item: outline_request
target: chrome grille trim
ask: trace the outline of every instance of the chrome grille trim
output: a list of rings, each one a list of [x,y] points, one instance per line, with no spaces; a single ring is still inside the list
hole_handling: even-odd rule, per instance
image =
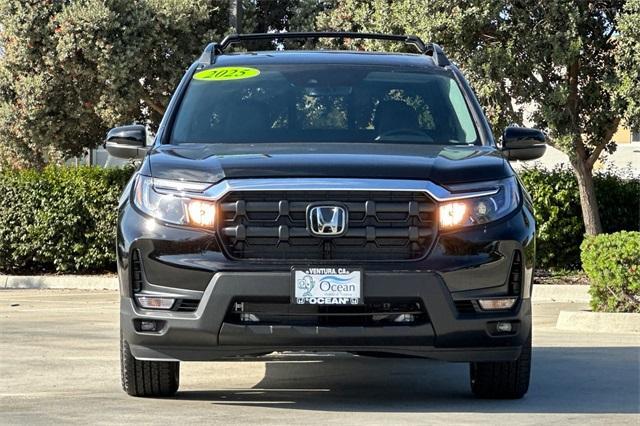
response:
[[[368,179],[336,178],[266,178],[252,179],[231,179],[225,180],[211,186],[202,193],[202,198],[214,200],[219,200],[229,193],[239,191],[370,191],[393,192],[424,192],[436,201],[441,202],[493,195],[498,192],[499,188],[488,188],[482,191],[461,193],[451,192],[445,188],[430,181],[412,180]]]

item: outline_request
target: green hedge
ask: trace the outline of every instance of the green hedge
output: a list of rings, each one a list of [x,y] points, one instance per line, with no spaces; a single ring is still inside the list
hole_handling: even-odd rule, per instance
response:
[[[116,208],[120,192],[133,172],[132,168],[108,169],[89,167],[72,168],[51,166],[42,171],[0,171],[0,273],[79,272],[92,272],[111,271],[115,269],[114,259]],[[560,168],[553,170],[529,169],[519,173],[534,201],[538,226],[537,265],[542,268],[578,268],[580,264],[580,246],[584,234],[576,179],[570,170]],[[639,229],[640,221],[640,179],[625,179],[609,174],[596,175],[595,182],[605,232]]]
[[[581,256],[583,267],[591,283],[590,291],[592,308],[597,311],[614,312],[640,312],[640,232],[621,232],[585,238],[581,246]]]
[[[557,168],[553,170],[534,168],[518,173],[534,201],[535,214],[538,226],[536,267],[556,269],[578,269],[580,265],[580,245],[584,236],[584,230],[577,182],[572,171],[566,168]],[[605,233],[610,233],[625,230],[640,230],[640,179],[625,178],[609,173],[597,173],[594,178],[602,225]]]
[[[56,167],[50,166],[41,171],[7,171],[0,173],[0,272],[9,273],[76,272],[98,272],[115,270],[115,226],[117,215],[117,202],[124,186],[132,173],[131,168],[109,169],[93,167]]]

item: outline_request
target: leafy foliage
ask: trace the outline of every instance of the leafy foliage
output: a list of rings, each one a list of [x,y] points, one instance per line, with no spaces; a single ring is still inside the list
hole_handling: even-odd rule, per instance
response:
[[[640,312],[640,232],[619,232],[612,234],[605,234],[594,237],[587,237],[581,245],[583,267],[591,282],[590,292],[592,308],[597,311],[614,312]]]
[[[118,200],[124,186],[132,173],[132,168],[116,169],[105,169],[93,167],[72,168],[49,166],[42,171],[29,170],[4,172],[0,174],[0,192],[3,196],[0,200],[0,271],[8,273],[77,272],[115,270],[115,228]]]
[[[330,9],[336,0],[256,0],[254,1],[244,1],[245,13],[249,22],[244,22],[255,32],[286,31],[313,31],[315,27],[315,19],[317,15]]]
[[[618,54],[617,68],[616,69],[620,83],[615,100],[616,104],[627,105],[625,119],[629,127],[640,129],[640,16],[640,0],[627,0],[623,11],[620,15],[618,22],[620,30],[620,35],[616,41]]]
[[[0,0],[0,14],[3,18],[0,38],[5,54],[0,63],[0,149],[18,165],[42,167],[46,158],[79,156],[83,149],[96,146],[102,139],[107,129],[116,125],[147,120],[154,126],[158,124],[171,93],[186,68],[197,56],[208,42],[219,38],[227,31],[228,3],[223,1],[157,0],[131,0],[29,1]]]
[[[580,266],[580,247],[585,231],[581,216],[580,202],[576,179],[572,171],[566,168],[557,168],[550,171],[545,169],[531,168],[519,173],[521,179],[533,199],[536,219],[538,227],[536,258],[538,268],[575,269]],[[596,174],[594,179],[596,194],[601,201],[600,210],[605,232],[640,229],[640,179],[626,179],[613,174],[604,172]]]
[[[55,61],[55,44],[52,35],[55,27],[50,18],[63,8],[63,2],[48,2],[30,1],[18,2],[7,0],[0,0],[0,14],[3,18],[0,30],[0,43],[3,47],[4,55],[0,61],[0,153],[5,161],[9,158],[17,158],[36,166],[42,166],[49,142],[47,137],[52,134],[58,134],[61,142],[71,137],[79,138],[84,135],[66,133],[76,131],[69,128],[67,121],[72,121],[66,111],[62,111],[65,87],[51,83],[55,74],[51,66]],[[52,117],[55,110],[60,111],[58,117]],[[76,117],[82,117],[82,111],[78,110]],[[89,127],[95,123],[89,122]]]

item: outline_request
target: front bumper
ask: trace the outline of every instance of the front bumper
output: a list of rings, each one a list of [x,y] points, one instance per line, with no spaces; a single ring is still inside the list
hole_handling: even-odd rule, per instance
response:
[[[363,271],[364,300],[373,299],[414,298],[422,302],[429,321],[414,324],[362,326],[255,325],[225,321],[230,307],[237,298],[290,297],[290,267],[299,266],[289,262],[263,262],[231,260],[225,256],[215,234],[198,230],[151,223],[126,202],[121,205],[118,232],[118,267],[121,295],[121,331],[137,359],[200,361],[261,354],[276,351],[323,351],[384,352],[426,357],[451,361],[503,361],[516,359],[531,330],[531,308],[530,299],[535,247],[535,224],[530,204],[524,204],[509,216],[489,224],[437,235],[432,248],[425,257],[414,261],[343,264],[351,268],[360,267]],[[134,252],[139,254],[145,290],[179,294],[190,299],[199,299],[198,308],[192,312],[142,310],[133,300],[132,269]],[[509,294],[510,273],[516,253],[521,256],[522,270],[518,304],[509,312],[461,312],[455,302],[488,297],[502,297]],[[160,332],[141,332],[135,323],[142,319],[163,321]],[[491,331],[497,321],[509,321],[515,326],[511,334],[497,335]],[[330,266],[342,266],[338,261]]]
[[[364,300],[375,298],[414,297],[422,301],[430,319],[424,324],[368,327],[349,326],[337,327],[283,325],[242,325],[225,322],[225,318],[230,307],[236,298],[285,297],[290,296],[290,273],[266,273],[223,272],[216,274],[206,289],[197,310],[191,313],[152,311],[141,309],[128,297],[121,297],[121,318],[122,332],[136,358],[146,360],[204,361],[279,351],[359,351],[396,353],[452,361],[496,361],[517,359],[530,331],[531,319],[531,307],[529,298],[522,299],[513,311],[501,313],[460,314],[457,310],[452,296],[439,274],[428,272],[393,271],[364,273]],[[149,333],[136,331],[134,320],[151,319],[164,321],[160,332]],[[491,324],[497,321],[510,321],[514,326],[514,331],[506,335],[491,334]]]

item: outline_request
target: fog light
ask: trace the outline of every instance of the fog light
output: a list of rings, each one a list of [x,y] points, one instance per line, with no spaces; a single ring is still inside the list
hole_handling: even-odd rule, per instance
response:
[[[513,329],[513,325],[509,322],[498,322],[496,325],[496,330],[497,332],[506,333],[510,333]]]
[[[247,313],[242,313],[241,316],[241,321],[246,322],[259,322],[260,320],[255,314]]]
[[[136,298],[139,305],[144,308],[151,309],[156,309],[167,310],[171,309],[176,299],[170,298],[149,296],[137,295]]]
[[[156,331],[156,322],[154,321],[148,321],[142,320],[140,323],[140,330],[143,331]]]
[[[143,319],[135,319],[134,322],[136,332],[153,333],[157,333],[161,331],[165,326],[166,322],[161,320]]]
[[[517,299],[518,298],[501,298],[499,299],[479,299],[478,302],[482,310],[504,310],[511,309],[514,305]]]
[[[398,315],[394,320],[394,322],[414,322],[415,319],[413,314],[400,314],[402,315]]]

